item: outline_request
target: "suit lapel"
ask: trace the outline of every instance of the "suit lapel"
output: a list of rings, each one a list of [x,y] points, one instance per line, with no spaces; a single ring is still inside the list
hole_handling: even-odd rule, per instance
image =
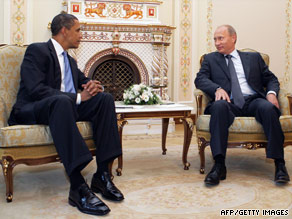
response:
[[[216,60],[218,64],[225,74],[230,81],[230,75],[226,62],[224,55],[223,55],[219,53],[215,53],[217,54],[216,56]]]
[[[238,51],[239,55],[241,59],[242,64],[247,81],[248,80],[250,72],[250,57],[248,53],[244,52],[242,52]]]
[[[53,56],[54,64],[54,69],[55,67],[54,75],[56,87],[56,89],[60,89],[61,87],[61,71],[59,61],[57,57],[55,49],[52,42],[51,41],[50,39],[47,43],[48,43],[48,47],[49,47],[52,58]]]

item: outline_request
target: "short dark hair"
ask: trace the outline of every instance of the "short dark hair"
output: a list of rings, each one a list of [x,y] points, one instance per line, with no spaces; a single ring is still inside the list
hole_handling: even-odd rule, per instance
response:
[[[52,36],[54,36],[58,34],[60,30],[64,27],[68,29],[71,29],[72,25],[73,27],[75,23],[75,20],[79,20],[74,15],[70,14],[61,13],[54,17],[51,24],[51,28]]]

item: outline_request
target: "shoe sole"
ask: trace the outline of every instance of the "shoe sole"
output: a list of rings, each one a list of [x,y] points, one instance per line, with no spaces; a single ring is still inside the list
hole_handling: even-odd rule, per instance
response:
[[[74,207],[77,207],[80,212],[92,215],[98,215],[100,216],[108,214],[110,211],[110,209],[107,211],[103,213],[93,212],[85,211],[80,209],[80,208],[74,201],[69,198],[68,201],[69,204]]]
[[[206,181],[204,181],[206,185],[213,185],[211,186],[218,185],[220,182],[220,180],[225,180],[226,179],[226,175],[222,176],[221,176],[218,182],[219,183],[214,183]]]
[[[277,183],[287,183],[291,180],[279,179],[274,181]]]

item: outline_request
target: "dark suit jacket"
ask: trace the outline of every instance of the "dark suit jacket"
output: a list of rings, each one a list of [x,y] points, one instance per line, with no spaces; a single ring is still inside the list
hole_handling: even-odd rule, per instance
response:
[[[212,100],[211,102],[215,100],[215,93],[217,88],[220,87],[224,89],[230,96],[231,92],[231,83],[230,76],[224,55],[223,55],[218,52],[214,52],[206,55],[205,56],[201,66],[200,70],[197,74],[195,81],[196,87],[206,93]],[[279,83],[277,77],[270,71],[259,53],[253,52],[242,52],[238,51],[239,55],[241,59],[244,71],[247,81],[251,88],[264,98],[265,98],[267,91],[275,91],[278,95],[279,89]]]
[[[8,123],[11,125],[17,124],[17,123],[14,117],[14,113],[21,108],[26,108],[28,112],[33,111],[33,103],[35,102],[54,95],[67,95],[71,98],[76,102],[77,94],[64,92],[60,91],[61,83],[61,71],[58,59],[53,45],[50,39],[47,43],[34,43],[28,46],[22,63],[20,72],[21,76],[20,87],[17,95],[17,99],[10,116]],[[76,61],[68,55],[69,60],[72,72],[74,84],[76,91],[79,89],[82,90],[82,86],[81,85],[86,83],[90,80],[78,69]],[[31,124],[35,123],[32,120]]]

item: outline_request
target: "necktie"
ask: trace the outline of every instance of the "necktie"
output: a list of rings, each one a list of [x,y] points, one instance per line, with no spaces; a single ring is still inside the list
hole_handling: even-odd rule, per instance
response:
[[[232,56],[230,55],[226,55],[226,57],[228,60],[228,68],[230,73],[231,81],[231,89],[232,95],[234,102],[234,104],[241,108],[244,106],[245,102],[245,100],[242,93],[239,83],[236,71],[232,60],[231,61]]]
[[[72,73],[68,58],[67,53],[65,50],[62,54],[63,54],[64,58],[65,69],[64,70],[64,78],[65,92],[76,93],[76,89],[75,91],[73,80],[72,77]]]

